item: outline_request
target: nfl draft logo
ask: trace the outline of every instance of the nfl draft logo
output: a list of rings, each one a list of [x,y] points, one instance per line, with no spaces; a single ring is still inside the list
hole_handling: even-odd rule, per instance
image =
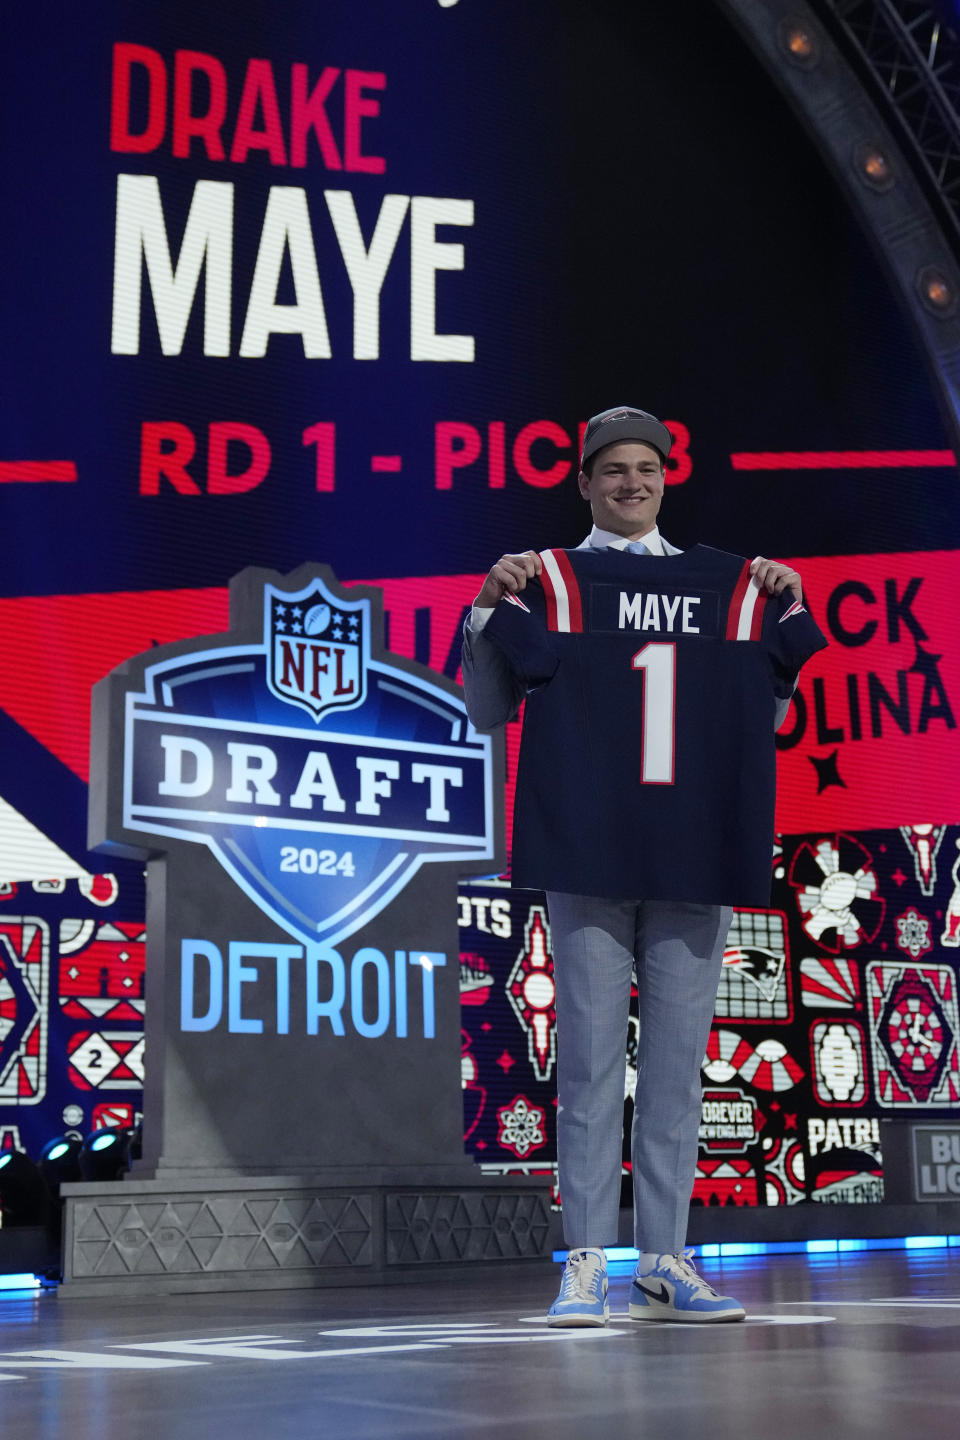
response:
[[[319,578],[299,593],[284,592],[269,584],[264,587],[265,609],[265,634],[272,637],[267,682],[273,694],[306,710],[318,721],[329,710],[359,707],[366,698],[366,678],[369,659],[367,614],[370,602],[334,602]]]
[[[174,646],[141,658],[142,682],[125,687],[122,829],[205,845],[248,896],[287,932],[311,944],[334,945],[378,914],[424,864],[458,862],[457,874],[484,873],[496,854],[492,742],[470,726],[459,690],[411,663],[372,649],[381,629],[370,613],[377,591],[342,592],[326,567],[309,566],[282,580],[268,571],[246,571],[233,584],[230,634]]]

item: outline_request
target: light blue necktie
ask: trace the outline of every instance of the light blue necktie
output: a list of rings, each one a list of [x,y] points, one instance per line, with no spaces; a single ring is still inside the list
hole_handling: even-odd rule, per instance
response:
[[[623,548],[626,553],[637,555],[648,555],[651,553],[642,541],[631,541]]]

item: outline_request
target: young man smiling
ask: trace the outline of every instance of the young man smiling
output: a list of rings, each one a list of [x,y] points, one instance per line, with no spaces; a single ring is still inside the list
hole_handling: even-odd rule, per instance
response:
[[[641,442],[627,440],[610,444],[583,462],[588,468],[581,471],[578,479],[581,493],[590,503],[595,527],[603,532],[632,541],[648,536],[656,529],[656,519],[663,496],[665,480],[664,459],[653,446]]]
[[[698,1148],[700,1079],[734,899],[740,904],[738,858],[729,863],[724,784],[702,758],[703,694],[719,664],[718,708],[732,694],[743,734],[732,737],[735,753],[747,757],[785,716],[799,664],[823,642],[804,609],[798,572],[761,556],[750,564],[699,545],[685,555],[661,536],[657,524],[672,437],[656,417],[632,407],[615,407],[591,418],[585,433],[578,485],[592,512],[593,529],[577,550],[504,554],[487,574],[464,628],[463,675],[468,712],[477,729],[493,729],[513,718],[529,692],[515,818],[514,883],[546,889],[552,937],[558,1032],[558,1165],[568,1258],[559,1294],[547,1314],[552,1326],[605,1325],[608,1315],[605,1245],[617,1243],[625,1044],[633,969],[639,994],[638,1078],[631,1145],[637,1271],[631,1288],[630,1313],[634,1318],[708,1322],[741,1320],[745,1309],[698,1276],[684,1247]],[[771,612],[767,646],[719,645],[727,613],[726,639],[760,640],[761,597],[774,597],[788,629]],[[769,849],[762,818],[748,888],[769,883]],[[662,615],[677,616],[679,595],[687,603],[691,635],[665,634]],[[619,595],[620,632],[627,614],[646,635],[618,634],[610,597]],[[635,597],[654,598],[650,624]]]

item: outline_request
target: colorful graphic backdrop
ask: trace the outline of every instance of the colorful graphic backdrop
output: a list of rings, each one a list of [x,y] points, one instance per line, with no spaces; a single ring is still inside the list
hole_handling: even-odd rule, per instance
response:
[[[707,1061],[700,1199],[717,1203],[879,1197],[878,1117],[955,1107],[959,655],[951,612],[960,529],[955,462],[910,328],[810,140],[722,15],[697,0],[415,4],[171,4],[145,11],[109,1],[76,14],[34,5],[5,17],[0,63],[7,207],[1,234],[4,411],[0,419],[0,860],[0,1143],[36,1150],[54,1133],[128,1121],[140,1107],[144,896],[139,868],[89,854],[84,843],[89,687],[110,668],[145,648],[226,625],[226,582],[248,563],[287,572],[305,559],[329,562],[342,580],[384,584],[391,648],[457,676],[460,624],[484,572],[503,551],[578,543],[589,523],[574,483],[579,436],[590,413],[624,401],[664,415],[675,437],[661,526],[672,542],[793,558],[831,647],[807,666],[782,747],[772,910],[738,916]],[[549,926],[538,897],[499,887],[464,892],[466,1143],[486,1164],[553,1163]],[[511,767],[520,728],[507,727]]]

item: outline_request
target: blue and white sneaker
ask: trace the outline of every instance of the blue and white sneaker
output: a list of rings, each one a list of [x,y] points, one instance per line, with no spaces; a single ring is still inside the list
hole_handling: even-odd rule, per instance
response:
[[[630,1293],[629,1314],[634,1320],[665,1320],[685,1322],[714,1322],[739,1321],[745,1319],[745,1309],[735,1299],[719,1295],[697,1272],[691,1262],[693,1251],[687,1250],[677,1254],[660,1254],[654,1268],[644,1273],[635,1273]]]
[[[549,1326],[576,1327],[601,1327],[606,1325],[609,1315],[606,1258],[603,1250],[595,1247],[569,1251],[565,1266],[559,1294],[548,1311],[547,1322]]]

